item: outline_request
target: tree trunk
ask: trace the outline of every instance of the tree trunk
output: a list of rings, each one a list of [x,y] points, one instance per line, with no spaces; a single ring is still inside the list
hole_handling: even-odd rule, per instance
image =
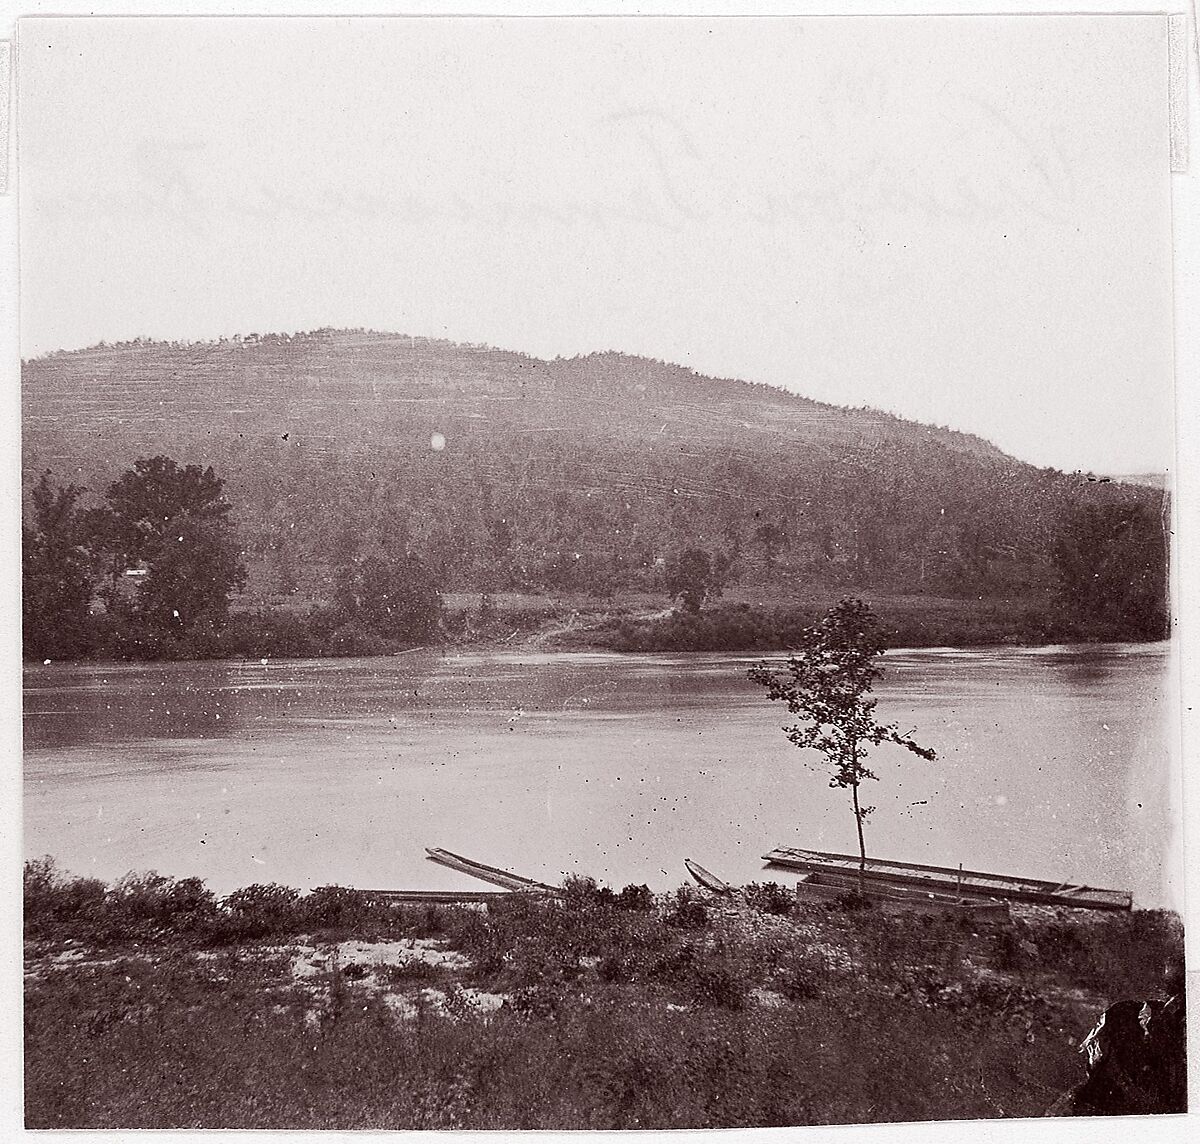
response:
[[[866,861],[863,825],[863,819],[858,796],[858,781],[852,784],[853,805],[856,821],[860,855],[859,870],[859,896],[865,896],[865,865]]]

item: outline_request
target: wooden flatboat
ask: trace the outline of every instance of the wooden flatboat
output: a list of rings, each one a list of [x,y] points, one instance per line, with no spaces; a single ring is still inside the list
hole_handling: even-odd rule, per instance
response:
[[[864,883],[865,898],[871,905],[888,913],[949,913],[956,916],[981,917],[1006,917],[1009,913],[1009,905],[1006,901],[981,898],[963,897],[866,879]],[[802,874],[795,887],[798,897],[828,900],[840,900],[859,892],[858,877],[848,879],[817,872]]]
[[[700,886],[717,894],[726,895],[732,893],[732,887],[703,867],[689,858],[685,860],[685,866],[693,878]]]
[[[439,848],[426,848],[427,857],[431,860],[447,867],[502,887],[510,891],[560,895],[564,892],[558,888],[497,868],[486,865]]]
[[[1133,906],[1130,892],[1033,879],[872,858],[868,858],[865,865],[865,876],[873,883],[908,887],[965,899],[1001,899],[1080,908],[1126,910]],[[856,884],[859,870],[858,856],[780,847],[763,856],[764,861],[779,867],[826,875],[849,875]]]

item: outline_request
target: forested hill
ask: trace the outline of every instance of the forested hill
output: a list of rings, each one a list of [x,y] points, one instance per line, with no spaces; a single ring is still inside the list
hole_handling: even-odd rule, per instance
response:
[[[330,439],[401,450],[425,444],[430,430],[460,437],[486,428],[548,436],[586,433],[655,448],[688,444],[729,447],[868,444],[892,440],[936,442],[954,450],[999,458],[999,451],[977,437],[916,425],[870,409],[838,409],[765,385],[706,377],[679,366],[613,353],[546,361],[503,350],[390,334],[322,331],[290,337],[274,335],[191,345],[139,342],[55,354],[25,363],[26,427],[31,436],[50,441],[54,429],[119,431],[120,438],[147,448],[236,432],[267,438],[287,433],[295,448],[322,449]]]
[[[614,353],[547,361],[495,349],[389,334],[324,330],[295,336],[267,335],[202,344],[130,343],[49,355],[23,364],[26,480],[52,469],[57,480],[86,485],[97,495],[137,458],[163,453],[186,463],[211,464],[224,479],[255,583],[266,593],[320,592],[320,580],[360,552],[415,553],[451,588],[555,587],[598,590],[654,586],[670,554],[697,545],[724,562],[728,581],[820,584],[859,589],[991,596],[1048,592],[1062,580],[1062,522],[1092,515],[1093,548],[1119,527],[1140,548],[1161,521],[1162,493],[1119,483],[1102,483],[1023,465],[977,437],[909,422],[877,411],[829,406],[764,385],[705,377],[683,367]]]

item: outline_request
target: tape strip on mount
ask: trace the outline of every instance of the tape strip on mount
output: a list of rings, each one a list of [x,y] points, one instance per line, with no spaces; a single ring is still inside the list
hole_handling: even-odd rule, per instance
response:
[[[1190,42],[1188,16],[1184,14],[1172,14],[1167,17],[1168,47],[1168,81],[1170,160],[1171,172],[1187,172],[1189,159],[1188,116],[1188,51]]]
[[[12,106],[11,95],[11,77],[12,45],[10,41],[0,39],[0,196],[8,193],[10,133],[10,119]]]

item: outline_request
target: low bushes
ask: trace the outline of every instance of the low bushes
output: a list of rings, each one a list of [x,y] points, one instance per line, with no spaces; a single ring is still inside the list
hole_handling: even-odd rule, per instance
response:
[[[746,902],[751,908],[770,915],[788,915],[793,911],[797,904],[795,891],[788,890],[775,883],[751,883],[744,887],[743,892]]]
[[[890,600],[884,597],[874,605],[880,620],[881,631],[890,647],[1037,645],[1111,640],[1125,638],[1110,625],[1084,623],[1056,612],[1051,606],[1030,602],[971,602],[955,600]],[[699,612],[678,611],[659,619],[612,618],[572,636],[571,644],[598,646],[621,652],[718,651],[777,651],[797,646],[805,628],[815,624],[824,610],[813,605],[789,607],[756,607],[742,604],[707,608]]]
[[[223,945],[243,941],[290,937],[308,930],[433,933],[446,924],[438,910],[428,907],[401,908],[369,901],[353,890],[334,886],[321,887],[303,896],[297,890],[271,883],[250,885],[219,899],[196,878],[175,879],[153,873],[130,873],[110,887],[96,879],[62,875],[51,858],[45,857],[25,863],[23,904],[25,937],[43,940],[67,937],[113,945],[177,936],[199,945]]]

